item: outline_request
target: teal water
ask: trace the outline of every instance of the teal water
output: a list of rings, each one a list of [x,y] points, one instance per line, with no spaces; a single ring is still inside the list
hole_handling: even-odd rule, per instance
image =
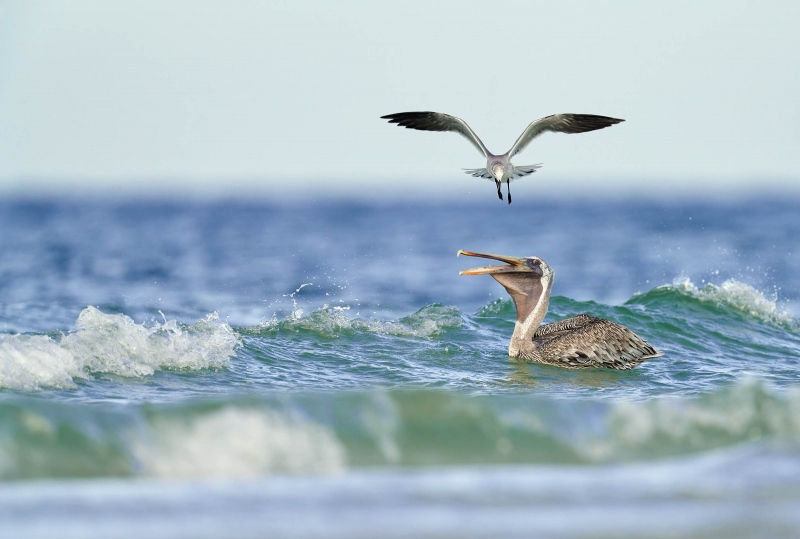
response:
[[[800,263],[794,240],[800,232],[797,202],[765,200],[738,204],[570,203],[496,206],[392,205],[374,207],[334,204],[285,207],[256,204],[5,202],[0,217],[0,476],[0,520],[13,537],[418,537],[554,536],[559,537],[716,537],[795,536],[800,530],[795,508],[800,497],[800,429],[798,287]],[[573,370],[513,362],[505,355],[514,320],[514,307],[492,278],[458,276],[471,260],[453,256],[458,248],[544,257],[557,273],[547,322],[585,312],[627,325],[665,353],[631,371]]]

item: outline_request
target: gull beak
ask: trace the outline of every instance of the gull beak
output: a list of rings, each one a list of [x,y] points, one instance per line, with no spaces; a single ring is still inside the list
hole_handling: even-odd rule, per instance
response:
[[[500,261],[506,263],[503,265],[497,265],[477,267],[461,271],[459,275],[477,275],[499,273],[524,272],[530,272],[534,271],[528,265],[525,258],[505,256],[501,255],[480,253],[459,250],[457,256],[461,255],[485,258]]]

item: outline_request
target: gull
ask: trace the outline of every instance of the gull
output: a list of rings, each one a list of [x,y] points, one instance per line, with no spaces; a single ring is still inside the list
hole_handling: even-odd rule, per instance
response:
[[[511,204],[510,182],[517,178],[533,174],[542,164],[518,166],[513,165],[510,160],[527,147],[530,142],[545,132],[580,133],[601,129],[625,121],[620,119],[597,115],[564,113],[552,115],[536,120],[529,124],[508,152],[499,156],[491,153],[480,139],[464,120],[451,115],[438,112],[424,111],[422,112],[405,112],[386,115],[380,117],[405,128],[428,131],[450,131],[458,133],[467,139],[487,159],[485,168],[471,169],[463,169],[466,173],[476,177],[492,179],[496,182],[498,196],[502,201],[501,184],[506,183],[508,187],[508,203]]]

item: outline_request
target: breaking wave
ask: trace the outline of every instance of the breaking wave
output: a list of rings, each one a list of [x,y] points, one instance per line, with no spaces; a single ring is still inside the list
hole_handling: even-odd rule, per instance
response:
[[[240,343],[240,338],[227,323],[220,321],[216,313],[209,315],[192,325],[184,326],[173,320],[148,326],[137,324],[127,315],[104,313],[94,307],[88,307],[80,313],[73,331],[58,336],[20,334],[0,336],[0,388],[31,390],[42,388],[75,388],[75,379],[87,379],[90,375],[105,373],[129,377],[149,376],[162,369],[191,369],[224,368]]]

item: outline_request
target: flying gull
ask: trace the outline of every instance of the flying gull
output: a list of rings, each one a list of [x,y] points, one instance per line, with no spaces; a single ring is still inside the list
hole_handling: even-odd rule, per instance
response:
[[[505,287],[516,307],[517,319],[508,350],[509,356],[529,361],[569,368],[587,368],[598,367],[621,370],[629,370],[645,360],[664,355],[627,327],[608,320],[584,314],[540,326],[547,312],[554,273],[545,261],[537,257],[513,257],[464,251],[459,250],[457,254],[498,260],[506,264],[479,267],[461,271],[461,275],[476,275],[489,274]]]
[[[508,152],[501,155],[492,154],[465,121],[444,113],[426,111],[424,112],[405,112],[386,115],[381,117],[406,128],[429,131],[451,131],[461,134],[479,151],[483,154],[487,161],[486,167],[477,169],[464,169],[466,173],[476,177],[492,179],[496,182],[498,196],[502,201],[501,185],[505,182],[508,186],[508,203],[511,204],[510,182],[517,178],[531,174],[541,167],[541,164],[521,166],[512,165],[510,159],[527,147],[530,142],[545,132],[580,133],[601,129],[624,121],[625,120],[603,116],[587,114],[556,114],[539,119],[529,124]]]

